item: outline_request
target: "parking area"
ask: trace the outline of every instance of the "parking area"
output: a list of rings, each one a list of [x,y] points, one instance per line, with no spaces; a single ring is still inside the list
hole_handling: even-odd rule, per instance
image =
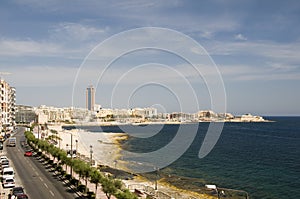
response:
[[[9,199],[10,194],[12,187],[23,187],[21,180],[18,174],[14,168],[13,162],[7,157],[7,150],[11,149],[9,148],[11,147],[6,148],[5,146],[0,152],[0,175],[1,179],[0,194],[0,199]],[[4,185],[4,184],[6,181],[2,178],[4,177],[8,179],[7,181],[11,181],[12,181],[13,178],[13,183]],[[3,173],[5,169],[5,171],[7,172]],[[2,175],[5,174],[5,176]],[[25,199],[27,198],[25,197],[24,197]],[[7,186],[9,187],[4,187]],[[3,162],[3,166],[2,164]]]

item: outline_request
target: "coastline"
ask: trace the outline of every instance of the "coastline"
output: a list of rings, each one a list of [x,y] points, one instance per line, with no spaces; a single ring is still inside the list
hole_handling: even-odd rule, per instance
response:
[[[77,154],[81,156],[85,156],[88,162],[91,154],[90,151],[90,146],[92,146],[92,151],[93,166],[98,168],[104,167],[111,168],[115,173],[121,172],[130,174],[130,172],[126,166],[128,163],[122,160],[122,153],[121,142],[129,137],[126,133],[112,133],[100,132],[94,133],[86,131],[80,129],[64,130],[61,124],[54,125],[50,125],[48,126],[51,132],[51,129],[57,131],[59,136],[61,140],[58,144],[61,149],[70,150],[71,138],[73,142],[72,150],[77,149]],[[164,181],[164,178],[157,181],[158,191],[172,195],[176,195],[180,194],[180,198],[186,199],[191,198],[198,198],[200,197],[206,199],[215,198],[212,196],[198,193],[187,189],[183,189],[174,185],[174,184]],[[130,175],[134,176],[130,179],[122,179],[123,183],[129,188],[131,187],[132,191],[136,190],[135,186],[142,187],[149,187],[154,190],[155,184],[154,180],[143,175],[138,174]]]

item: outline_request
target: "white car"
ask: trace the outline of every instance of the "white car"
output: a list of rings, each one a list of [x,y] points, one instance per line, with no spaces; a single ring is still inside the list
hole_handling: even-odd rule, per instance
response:
[[[3,156],[0,156],[0,161],[3,159],[8,160],[8,159],[5,155],[1,155]]]
[[[4,179],[3,180],[3,184],[2,184],[4,188],[10,188],[15,187],[15,181],[13,177],[8,177]]]
[[[14,169],[11,167],[7,167],[9,168],[4,168],[2,172],[2,179],[5,180],[7,178],[14,178]]]

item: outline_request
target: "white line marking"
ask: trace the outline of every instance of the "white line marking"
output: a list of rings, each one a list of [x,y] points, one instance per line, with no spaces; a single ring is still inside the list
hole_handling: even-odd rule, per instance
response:
[[[52,196],[54,196],[54,194],[51,190],[49,191]]]
[[[47,189],[48,187],[46,183],[45,182],[44,185]]]

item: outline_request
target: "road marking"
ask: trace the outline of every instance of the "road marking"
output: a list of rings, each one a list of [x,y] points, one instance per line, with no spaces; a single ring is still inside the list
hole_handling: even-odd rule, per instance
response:
[[[52,196],[54,196],[54,194],[51,190],[49,191]]]
[[[42,181],[44,180],[40,177],[38,178]]]
[[[48,187],[46,183],[45,182],[44,185],[47,189]]]

